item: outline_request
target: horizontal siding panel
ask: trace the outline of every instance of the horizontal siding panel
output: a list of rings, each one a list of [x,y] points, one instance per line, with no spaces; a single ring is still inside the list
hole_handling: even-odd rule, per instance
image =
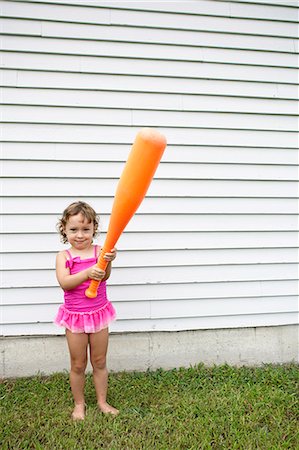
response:
[[[163,232],[170,231],[174,232],[189,231],[253,231],[262,230],[267,231],[271,230],[276,231],[283,230],[294,231],[298,230],[298,221],[296,215],[240,215],[234,214],[228,215],[222,214],[220,221],[218,215],[199,214],[181,215],[175,214],[171,215],[161,214],[145,214],[147,215],[136,214],[129,223],[125,229],[131,232]],[[57,216],[47,215],[24,216],[20,218],[18,215],[4,215],[2,219],[2,232],[7,233],[33,233],[41,231],[48,233],[55,229],[58,218]],[[101,228],[106,231],[109,221],[109,216],[101,215]]]
[[[85,117],[85,108],[116,108],[122,105],[122,109],[163,110],[209,112],[254,113],[259,114],[298,115],[298,102],[293,100],[262,99],[252,98],[241,98],[225,96],[200,96],[184,94],[173,94],[133,92],[88,91],[52,89],[11,88],[7,87],[2,89],[2,104],[27,105],[33,105],[73,107],[80,105],[80,110]],[[5,118],[8,113],[5,109]]]
[[[154,179],[148,191],[148,195],[160,196],[162,192],[165,197],[171,196],[184,197],[196,197],[200,196],[207,197],[243,197],[298,198],[297,182],[288,181],[252,181],[216,180],[198,180],[195,185],[192,180],[177,180],[175,184],[172,180]],[[87,196],[96,189],[100,192],[104,192],[110,195],[114,195],[118,180],[104,179],[88,179],[90,180],[83,179],[78,183],[71,183],[65,179],[30,179],[32,180],[23,179],[17,183],[17,179],[9,178],[3,184],[3,194],[6,196],[58,196]]]
[[[4,66],[2,73],[2,85],[7,86],[45,88],[80,89],[98,91],[106,90],[132,92],[149,92],[154,93],[158,92],[182,94],[203,95],[227,95],[245,97],[257,97],[277,99],[298,99],[298,93],[297,84],[284,84],[284,79],[276,83],[265,80],[264,82],[258,81],[254,81],[215,79],[215,72],[210,79],[192,78],[155,76],[151,75],[150,77],[124,74],[120,75],[111,74],[65,73],[57,71],[45,71],[42,66],[38,71],[21,69],[11,70]]]
[[[255,4],[261,4],[269,6],[281,6],[286,7],[284,6],[295,8],[297,8],[296,2],[293,0],[251,0],[250,3]],[[244,3],[242,2],[248,3],[248,0],[238,0],[239,2],[240,3]]]
[[[253,99],[226,97],[208,97],[198,98],[198,96],[184,95],[182,98],[183,110],[189,110],[198,111],[202,109],[208,111],[218,111],[222,111],[240,113],[247,113],[280,114],[278,115],[287,114],[298,114],[298,104],[294,101],[276,101],[263,99],[259,100],[257,98]]]
[[[112,139],[114,143],[122,141],[129,141],[130,137],[132,143],[133,138],[144,124],[137,126],[118,127],[114,126],[67,125],[43,124],[14,124],[6,123],[1,126],[3,141],[32,142],[58,142],[103,143]],[[258,146],[289,148],[297,148],[298,142],[298,134],[294,132],[280,131],[248,130],[207,129],[195,128],[188,128],[188,132],[183,128],[165,128],[160,127],[161,132],[169,137],[169,144],[177,143],[175,144],[196,145],[199,141],[204,145],[209,145],[218,146],[225,142],[230,146],[241,146],[243,141],[248,146]]]
[[[156,179],[169,179],[173,180],[182,179],[202,179],[217,180],[221,179],[226,180],[230,179],[241,180],[270,180],[293,181],[298,180],[298,166],[286,165],[282,166],[276,165],[243,165],[191,163],[173,163],[161,162],[160,166],[155,175]],[[43,161],[30,161],[22,161],[21,165],[17,166],[14,161],[3,161],[1,164],[2,168],[2,172],[5,177],[38,178],[42,177],[72,179],[76,178],[81,179],[95,178],[95,174],[100,178],[114,178],[120,176],[124,167],[124,163],[112,162],[91,162],[81,161],[80,163],[67,161]]]
[[[139,214],[148,214],[155,211],[155,214],[177,214],[177,210],[182,214],[259,214],[297,214],[299,205],[297,199],[293,198],[275,198],[271,199],[261,198],[204,198],[198,197],[195,202],[193,198],[159,197],[146,197],[138,209]],[[2,199],[2,207],[6,214],[55,214],[58,218],[66,205],[77,199],[75,198],[56,198],[30,197],[26,198],[18,197],[8,197]],[[100,207],[99,215],[106,214],[110,214],[112,207],[113,197],[80,197],[89,204]]]
[[[42,21],[19,19],[14,19],[6,18],[2,16],[1,19],[1,33],[11,35],[20,35],[41,36],[42,34]],[[3,2],[1,2],[1,10],[2,12]]]
[[[251,299],[245,298],[227,299],[229,300],[217,299],[186,300],[182,302],[176,301],[151,302],[150,307],[150,318],[160,319],[175,318],[202,317],[202,311],[205,311],[205,316],[225,316],[229,313],[233,315],[263,314],[268,312],[272,313],[289,312],[296,312],[297,308],[297,300],[295,296],[293,297],[275,297]],[[127,312],[125,310],[123,314]]]
[[[132,26],[142,25],[146,27],[178,28],[183,29],[218,31],[245,34],[268,35],[279,36],[296,37],[296,23],[286,23],[258,20],[248,20],[243,16],[241,20],[236,18],[229,20],[223,18],[210,16],[180,15],[179,28],[176,14],[161,14],[151,13],[143,14],[136,11],[129,11],[113,10],[111,13],[111,24],[124,24]],[[295,12],[292,20],[297,21]]]
[[[259,130],[290,131],[298,131],[298,118],[289,116],[289,117],[270,115],[237,114],[215,113],[184,112],[184,118],[181,112],[167,112],[167,120],[163,112],[159,110],[159,114],[148,111],[132,111],[132,126],[145,126],[148,124],[154,127],[169,127],[200,128],[211,128],[231,130],[238,129],[245,130],[249,129],[258,131]]]
[[[112,1],[105,5],[99,2],[84,0],[63,0],[59,3],[92,7],[106,7],[119,9],[149,11],[154,11],[162,13],[168,12],[173,13],[214,16],[237,17],[243,16],[260,19],[292,21],[296,21],[296,3],[293,1],[274,0],[252,1],[245,1],[251,5],[242,5],[230,4],[223,2],[214,2],[212,10],[208,0],[204,1],[188,2],[184,4],[167,0],[162,3],[156,2],[144,1],[139,3],[130,1],[125,3]],[[32,0],[33,3],[46,3],[42,0]],[[47,3],[57,3],[56,0],[47,0]],[[277,4],[284,7],[279,9],[275,8]],[[240,0],[241,2],[245,0]]]
[[[150,319],[166,319],[199,318],[203,316],[202,311],[205,311],[204,317],[220,317],[230,315],[239,315],[264,314],[270,311],[270,314],[281,313],[296,313],[296,299],[292,297],[271,297],[267,299],[235,299],[232,302],[221,299],[207,300],[203,299],[199,300],[186,300],[182,302],[175,301],[171,302],[138,302],[132,309],[130,303],[123,303],[118,305],[118,314],[119,320]],[[50,317],[55,317],[55,313],[57,308],[52,305],[19,305],[17,306],[5,306],[3,309],[3,324],[18,323],[32,323],[32,317],[34,316],[36,322],[47,322]],[[189,315],[192,310],[192,316]],[[15,320],[18,316],[20,319]]]
[[[199,281],[213,283],[235,281],[278,280],[293,280],[298,278],[298,264],[271,264],[247,265],[218,265],[216,271],[214,266],[171,266],[167,267],[163,266],[155,266],[150,269],[142,267],[135,267],[133,271],[129,268],[121,268],[114,267],[111,283],[120,285],[129,284],[138,284],[175,283],[190,282],[194,283]],[[54,270],[28,270],[20,273],[17,280],[13,271],[3,271],[3,287],[29,287],[33,285],[38,286],[53,286],[57,284]],[[201,291],[198,285],[198,296]]]
[[[5,51],[35,53],[60,54],[105,57],[137,58],[168,61],[180,61],[215,62],[229,64],[239,64],[279,67],[298,67],[298,60],[295,54],[289,53],[280,53],[257,51],[252,50],[204,48],[203,45],[196,47],[181,45],[172,46],[161,44],[126,43],[116,42],[89,41],[87,46],[85,40],[78,40],[51,38],[47,37],[11,36],[4,35],[2,38],[2,50]]]
[[[259,314],[255,315],[212,317],[175,319],[139,320],[131,320],[119,322],[116,321],[109,329],[113,332],[130,332],[135,330],[138,331],[176,331],[187,330],[208,329],[231,328],[256,327],[261,326],[272,326],[288,324],[298,324],[298,313],[289,313]]]
[[[77,39],[111,42],[124,42],[145,43],[143,28],[138,28],[122,26],[106,25],[101,24],[97,25],[77,23],[59,22],[52,22],[44,20],[25,20],[2,18],[2,33],[10,35],[22,35],[65,38],[79,40]],[[164,44],[173,45],[179,45],[183,42],[187,46],[194,46],[224,48],[233,48],[242,49],[292,53],[296,50],[296,41],[292,38],[287,38],[247,35],[238,34],[238,40],[233,33],[213,33],[195,30],[193,31],[174,29],[158,29],[152,28],[150,32],[146,37],[146,43]]]
[[[150,59],[132,58],[129,65],[127,58],[115,57],[99,57],[33,53],[5,51],[2,55],[3,67],[9,69],[45,70],[50,71],[79,72],[104,74],[137,75],[191,78],[209,78],[224,79],[240,81],[256,81],[279,82],[296,84],[298,80],[297,74],[297,70],[293,68],[277,67],[227,63],[208,62],[204,61],[200,62],[192,62]]]
[[[54,107],[3,105],[2,108],[3,120],[6,122],[19,123],[32,123],[82,125],[113,125],[116,123],[121,126],[156,127],[210,128],[221,129],[242,129],[285,131],[298,131],[298,117],[278,115],[259,115],[242,113],[242,114],[202,112],[176,111],[148,111],[141,110],[135,111],[123,109],[105,108],[98,109],[90,108]]]
[[[183,250],[162,250],[118,251],[117,260],[113,263],[113,267],[123,268],[124,267],[137,267],[135,266],[149,267],[157,265],[162,266],[170,266],[174,264],[187,265],[250,264],[279,263],[296,263],[298,258],[298,249],[280,248],[276,249],[272,248],[270,249],[228,249],[206,250],[193,249]],[[0,261],[1,269],[11,270],[52,269],[55,263],[56,253],[48,252],[50,253],[18,253],[17,258],[14,253],[3,255]]]
[[[257,0],[247,1],[250,5],[239,6],[239,8],[223,2],[216,2],[211,10],[210,0],[200,0],[196,2],[189,2],[183,5],[179,3],[171,0],[165,0],[162,4],[145,1],[138,3],[130,1],[123,3],[114,1],[110,1],[104,5],[100,2],[84,0],[61,0],[59,4],[74,6],[82,6],[98,8],[107,8],[121,10],[154,11],[162,13],[168,12],[184,14],[232,17],[244,16],[253,18],[290,21],[296,20],[296,4],[294,1],[282,0],[265,0],[261,1]],[[43,4],[44,3],[53,3],[57,4],[57,0],[31,0],[31,3]],[[279,10],[275,7],[278,5],[283,6]],[[238,0],[241,2],[245,0]]]
[[[243,316],[203,317],[201,318],[179,319],[135,320],[117,321],[111,324],[110,329],[111,333],[130,332],[171,331],[193,330],[204,329],[235,328],[285,325],[298,323],[297,313],[278,313],[270,314],[262,314]],[[44,323],[12,324],[2,326],[1,334],[6,335],[53,335],[64,334],[64,330],[49,322]]]
[[[231,281],[212,283],[207,282],[187,283],[175,283],[169,284],[165,283],[160,285],[148,284],[134,286],[134,290],[131,285],[118,286],[113,284],[107,288],[111,299],[113,299],[117,302],[130,300],[134,301],[140,299],[149,300],[166,299],[170,300],[174,298],[180,299],[218,298],[252,297],[283,296],[288,296],[297,295],[298,289],[298,280],[280,280],[236,281]],[[197,295],[200,290],[200,297]]]
[[[140,3],[132,2],[126,3],[125,8],[127,9],[155,11],[165,13],[176,13],[192,15],[224,16],[232,19],[242,17],[262,20],[261,19],[277,21],[287,21],[296,22],[297,18],[296,11],[294,8],[283,7],[278,10],[273,4],[265,6],[260,2],[246,2],[248,5],[238,5],[238,2],[229,3],[225,2],[214,2],[212,10],[209,1],[200,1],[184,3],[169,1],[161,3],[155,1],[154,5],[149,1]],[[120,9],[120,5],[119,2],[112,2],[108,4],[110,8]],[[285,3],[281,2],[281,6],[289,6],[287,0]],[[290,5],[295,7],[295,1]],[[92,5],[93,3],[89,1],[87,4]],[[70,4],[69,0],[66,2]],[[260,3],[259,5],[253,3]]]
[[[247,5],[242,4],[238,4],[238,2],[231,2],[231,8],[230,13],[232,17],[236,17],[245,16],[249,18],[263,19],[270,20],[268,19],[279,21],[288,21],[297,22],[298,18],[298,10],[293,8],[281,7],[278,9],[276,6],[270,5],[266,7],[262,4],[258,5],[247,4]],[[297,5],[294,1],[291,5],[296,7]],[[291,2],[285,2],[287,6]],[[283,2],[280,6],[284,6]]]
[[[116,9],[112,9],[110,4],[108,5],[111,9],[105,8],[78,7],[71,5],[70,6],[53,4],[50,8],[45,4],[17,2],[17,8],[15,2],[2,2],[2,15],[5,17],[16,17],[30,19],[44,19],[58,21],[77,22],[81,23],[122,25],[140,27],[158,28],[219,31],[224,32],[242,33],[265,35],[296,37],[297,33],[296,24],[291,22],[285,24],[277,20],[273,22],[269,20],[262,21],[258,14],[257,19],[253,18],[248,20],[235,18],[228,20],[232,13],[227,2],[223,5],[226,9],[226,17],[219,17],[212,15],[210,6],[208,15],[186,14],[181,14],[178,27],[178,18],[177,14],[165,13],[163,4],[163,13],[158,12],[153,12],[153,7],[151,5],[145,15],[144,11],[136,11],[136,2],[133,9],[129,10],[121,9],[119,3]],[[297,18],[295,10],[286,8],[279,9],[283,12],[286,11],[289,17],[295,22]],[[275,11],[275,8],[265,9],[269,11]],[[241,14],[242,11],[235,10],[237,14]],[[264,9],[260,8],[257,14]],[[246,17],[246,10],[243,11]]]
[[[290,231],[262,231],[258,232],[250,231],[242,232],[238,231],[230,232],[185,232],[177,233],[168,231],[167,233],[156,233],[148,232],[130,233],[125,231],[121,236],[116,247],[123,250],[165,249],[187,249],[198,248],[205,249],[228,248],[244,248],[297,247],[298,237],[298,233]],[[12,253],[27,252],[38,252],[42,251],[47,252],[55,250],[59,251],[61,248],[57,234],[54,229],[52,233],[39,232],[26,235],[22,233],[18,234],[2,234],[3,239],[2,252]],[[103,244],[105,237],[105,233],[101,233],[101,241]]]
[[[110,24],[110,13],[109,9],[102,9],[85,8],[60,4],[54,4],[49,8],[48,3],[39,3],[25,2],[1,1],[2,15],[4,17],[17,17],[21,19],[25,18],[36,19],[41,19],[45,18],[48,20],[61,21],[63,17],[68,22],[83,22]]]
[[[129,284],[122,286],[108,283],[108,296],[117,308],[120,303],[134,302],[133,306],[140,301],[175,300],[195,299],[199,300],[198,291],[200,290],[201,294],[200,298],[210,299],[219,298],[226,299],[243,298],[262,299],[267,297],[296,296],[298,291],[298,280],[272,280],[270,281],[261,280],[257,281],[243,281],[208,283],[202,282],[194,283],[150,284],[141,284],[133,286]],[[59,305],[63,300],[62,290],[55,285],[51,287],[34,287],[34,286],[19,288],[14,287],[2,289],[3,305],[44,304],[52,304]]]
[[[122,143],[116,144],[107,143],[103,144],[97,143],[93,144],[67,143],[36,143],[14,142],[2,142],[0,150],[1,157],[5,160],[26,160],[33,161],[38,159],[40,161],[77,161],[81,162],[94,161],[118,161],[125,162],[131,146],[131,142],[126,145]],[[226,145],[217,147],[200,145],[192,146],[175,145],[167,144],[167,150],[163,155],[162,162],[197,163],[254,164],[287,165],[298,165],[299,162],[297,149],[280,148],[270,148],[230,147]]]

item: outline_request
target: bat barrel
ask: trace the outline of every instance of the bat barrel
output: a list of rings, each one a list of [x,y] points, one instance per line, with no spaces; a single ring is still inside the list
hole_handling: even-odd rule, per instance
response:
[[[106,238],[104,246],[100,256],[99,263],[100,265],[101,256],[104,250],[110,252],[115,245],[119,237],[134,214],[145,196],[161,158],[166,146],[166,140],[164,136],[154,129],[148,128],[144,128],[137,134],[130,153],[118,183],[116,191]],[[93,298],[96,297],[96,292],[99,282],[92,280],[91,284],[92,288],[88,288],[86,292],[87,297]]]
[[[137,135],[122,173],[117,186],[107,234],[113,242],[114,245],[144,198],[148,189],[166,146],[166,141],[165,137],[154,129],[144,128]]]

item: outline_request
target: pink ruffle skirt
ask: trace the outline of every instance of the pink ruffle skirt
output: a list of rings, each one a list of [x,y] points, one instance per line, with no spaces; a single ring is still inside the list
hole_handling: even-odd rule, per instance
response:
[[[58,325],[66,328],[74,333],[96,333],[103,329],[108,327],[109,323],[113,321],[116,317],[116,313],[114,308],[112,304],[108,301],[104,306],[95,310],[87,312],[82,312],[70,311],[66,309],[64,305],[60,306],[56,317],[54,323]]]

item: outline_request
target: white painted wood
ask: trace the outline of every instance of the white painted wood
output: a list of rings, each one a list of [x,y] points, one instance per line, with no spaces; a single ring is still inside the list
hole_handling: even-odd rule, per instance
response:
[[[179,249],[186,249],[199,248],[204,249],[227,248],[255,248],[284,247],[297,248],[298,233],[293,231],[251,231],[215,232],[211,231],[201,232],[171,232],[161,233],[144,232],[132,233],[125,230],[118,242],[118,248],[129,250],[170,249],[174,248]],[[39,232],[27,234],[2,234],[2,238],[3,244],[2,251],[15,253],[22,252],[47,252],[54,249],[58,251],[64,248],[60,243],[54,229],[52,233]],[[105,234],[100,228],[100,242],[103,243],[105,238]]]
[[[55,275],[55,253],[67,247],[60,243],[55,227],[63,209],[72,201],[83,199],[91,203],[101,215],[99,243],[104,242],[116,185],[136,133],[143,126],[156,127],[167,136],[168,146],[145,200],[118,242],[119,253],[109,281],[108,294],[118,311],[118,321],[110,327],[114,332],[246,327],[292,324],[297,322],[298,268],[298,44],[298,5],[277,0],[220,1],[160,2],[93,2],[77,0],[1,1],[1,20],[3,70],[1,75],[2,125],[1,166],[3,192],[0,253],[3,279],[1,333],[7,335],[62,334],[62,330],[51,324],[63,296]]]
[[[298,165],[298,149],[279,148],[271,147],[253,147],[205,146],[199,143],[195,146],[177,145],[167,144],[167,152],[164,153],[161,162],[161,166],[165,162],[190,163],[259,164],[279,165],[281,167],[285,165]],[[126,144],[100,143],[89,144],[71,143],[40,143],[12,142],[4,142],[1,146],[0,151],[1,157],[5,160],[27,160],[32,161],[36,160],[43,161],[74,161],[85,162],[89,161],[98,162],[112,161],[125,163],[131,147],[131,143]]]
[[[100,1],[97,5],[93,2],[57,2],[49,8],[42,2],[33,2],[29,4],[24,2],[13,2],[2,2],[3,16],[40,19],[45,18],[58,21],[66,20],[71,22],[90,23],[108,23],[150,27],[165,26],[165,21],[169,28],[178,29],[177,14],[181,12],[179,28],[194,29],[205,27],[214,31],[218,28],[223,32],[229,30],[254,33],[252,29],[241,26],[242,21],[238,17],[249,19],[263,19],[277,21],[279,26],[281,20],[290,21],[289,26],[297,19],[295,8],[274,8],[268,5],[242,5],[239,10],[236,5],[232,6],[227,2],[214,2],[211,8],[210,2],[187,2],[187,9],[174,2],[169,2],[169,8],[163,3],[142,2],[138,3],[134,2],[124,4],[119,2],[104,4]],[[273,30],[271,26],[273,22],[267,23],[264,32],[258,21],[248,20],[248,22],[257,22],[258,28],[256,33],[266,34]],[[226,19],[232,16],[236,19],[232,22]],[[280,29],[275,31],[274,35],[279,33]],[[190,4],[197,6],[190,9]]]
[[[296,10],[294,9],[299,3],[295,0],[291,1],[285,0],[250,0],[238,0],[241,2],[246,1],[246,3],[250,3],[250,7],[246,5],[247,9],[242,7],[239,14],[239,8],[235,8],[235,2],[233,8],[225,2],[215,2],[211,11],[210,0],[204,0],[196,1],[192,0],[182,4],[179,2],[173,2],[173,0],[163,0],[163,2],[151,2],[147,1],[139,2],[127,2],[122,1],[114,2],[109,1],[104,3],[99,0],[88,1],[88,0],[58,0],[47,0],[47,3],[58,3],[73,6],[85,6],[98,8],[99,7],[134,10],[168,12],[187,14],[214,15],[219,16],[239,16],[242,12],[242,17],[246,11],[246,17],[265,18],[275,20],[296,21]],[[45,3],[45,0],[32,0],[31,3]],[[285,7],[279,9],[275,8],[276,5]]]
[[[117,259],[113,265],[116,268],[143,266],[144,267],[151,267],[154,265],[165,266],[178,265],[195,265],[240,264],[289,263],[296,263],[298,256],[298,249],[283,248],[263,249],[263,253],[258,249],[242,249],[202,250],[198,249],[182,250],[159,250],[119,251]],[[44,269],[51,270],[55,261],[56,253],[50,252],[46,253],[18,253],[18,255],[11,253],[3,255],[0,261],[0,265],[1,269],[15,271],[36,269]]]
[[[291,53],[254,51],[248,52],[247,50],[231,49],[204,48],[203,46],[194,47],[181,45],[172,46],[161,44],[147,44],[146,46],[142,43],[128,43],[93,41],[88,42],[88,47],[85,40],[75,40],[39,37],[17,36],[9,36],[4,35],[2,38],[2,49],[5,51],[18,51],[32,53],[37,53],[44,52],[48,54],[82,55],[104,57],[106,56],[113,57],[151,59],[156,60],[194,61],[221,62],[227,64],[242,64],[285,67],[298,67],[298,60],[295,53]]]
[[[224,164],[186,163],[175,163],[161,162],[156,177],[158,179],[221,179],[225,180],[229,179],[242,180],[268,180],[291,181],[298,180],[298,166],[290,165],[278,166],[280,165],[254,165]],[[77,178],[115,178],[116,174],[121,174],[124,167],[125,163],[111,162],[91,162],[81,161],[79,165],[77,162],[46,161],[42,162],[38,161],[22,161],[22,165],[16,166],[15,161],[2,161],[2,172],[5,177],[15,177],[34,178],[38,177]]]
[[[219,80],[228,79],[227,80],[265,82],[280,82],[283,76],[284,83],[292,84],[296,84],[298,79],[297,68],[276,67],[241,64],[212,62],[207,61],[203,56],[201,62],[176,61],[157,59],[145,59],[132,57],[130,65],[127,57],[107,57],[103,56],[99,57],[56,54],[47,54],[23,52],[19,53],[11,51],[5,51],[3,54],[3,68],[8,69],[39,70],[72,72],[74,73],[83,72],[87,73],[108,74],[112,73],[122,75],[142,75],[166,77],[198,78],[215,78]]]
[[[205,317],[184,319],[130,320],[113,322],[110,326],[111,333],[130,332],[175,331],[202,329],[237,328],[267,326],[276,326],[281,325],[296,324],[298,313],[281,313],[254,315],[228,316],[218,317]],[[2,334],[7,335],[25,335],[29,336],[34,335],[60,335],[64,334],[64,329],[56,326],[52,323],[46,322],[39,323],[9,324],[3,325],[1,329]],[[52,314],[55,316],[55,309]]]
[[[180,283],[185,282],[189,283],[206,282],[210,283],[240,281],[255,281],[259,276],[261,280],[274,280],[278,279],[287,280],[293,280],[297,278],[298,274],[298,264],[284,264],[235,265],[200,266],[196,265],[190,266],[155,266],[150,270],[143,267],[125,268],[120,268],[114,267],[112,282],[118,285],[130,284],[131,285],[140,284]],[[54,270],[41,270],[36,271],[32,270],[27,270],[20,273],[17,280],[13,271],[3,271],[3,287],[7,288],[12,287],[48,286],[52,286],[57,284]],[[197,285],[197,295],[200,295],[200,289]]]
[[[243,197],[298,198],[298,183],[290,181],[258,181],[210,180],[199,180],[195,183],[191,179],[177,180],[175,184],[170,180],[155,179],[152,183],[148,191],[148,195],[153,196],[160,196],[162,192],[166,197],[171,196],[183,197],[187,196],[195,198],[199,196],[208,197]],[[81,179],[79,183],[69,183],[69,180],[61,178],[45,180],[41,178],[23,179],[18,184],[17,179],[10,178],[3,182],[3,194],[9,196],[69,196],[73,197],[93,195],[104,193],[113,196],[117,185],[117,179]]]
[[[34,4],[32,2],[20,1],[15,2],[13,1],[1,1],[2,15],[6,17],[31,18],[39,19],[44,18],[48,20],[54,20],[61,21],[63,17],[65,20],[71,22],[75,21],[80,22],[102,23],[106,24],[110,24],[110,18],[109,9],[99,9],[95,10],[92,8],[80,8],[71,6],[67,6],[62,3],[57,2],[49,7],[47,3],[42,3],[42,2]]]
[[[280,99],[284,98],[289,99],[298,99],[298,86],[295,84],[286,84],[280,79],[278,83],[256,81],[244,80],[228,80],[217,78],[218,72],[213,72],[211,79],[195,78],[176,76],[167,77],[159,76],[155,76],[145,77],[141,75],[123,74],[121,76],[113,74],[103,74],[77,73],[73,72],[65,73],[57,71],[44,71],[43,67],[39,68],[38,72],[27,70],[11,70],[6,67],[2,74],[4,86],[10,86],[42,88],[81,89],[97,91],[105,90],[120,92],[137,91],[173,93],[199,95],[228,95],[244,97],[258,97]]]
[[[219,215],[202,214],[186,214],[182,215],[176,214],[144,214],[146,215],[136,213],[125,229],[130,232],[175,232],[223,231],[282,231],[286,230],[291,231],[298,231],[298,221],[296,215],[260,215],[256,214],[248,215],[245,214],[241,215],[233,214],[227,215],[223,214]],[[2,229],[4,233],[34,233],[43,230],[43,232],[48,233],[55,229],[59,217],[45,214],[43,215],[29,215],[25,216],[20,220],[19,215],[4,215],[2,221]],[[107,231],[109,220],[109,216],[101,215],[101,230]]]
[[[53,107],[49,108],[37,106],[17,106],[3,105],[2,110],[4,121],[8,122],[57,124],[100,125],[109,125],[113,126],[116,121],[121,126],[144,126],[149,125],[153,127],[182,127],[182,111],[159,111],[158,116],[156,111],[149,111],[139,110],[133,113],[131,110],[108,108],[101,108],[100,111],[94,108],[77,108]],[[238,129],[286,131],[297,131],[298,123],[298,117],[294,116],[249,114],[244,113],[238,114],[230,113],[194,112],[184,111],[184,117],[186,121],[184,128],[194,128],[198,126],[202,128],[234,129]]]
[[[97,25],[77,23],[28,20],[19,20],[6,18],[2,18],[1,23],[1,29],[3,33],[10,35],[23,35],[66,38],[90,40],[98,40],[110,42],[144,42],[144,33],[142,27],[136,28],[123,26],[119,27],[114,25]],[[193,31],[174,29],[158,29],[152,28],[146,39],[148,43],[175,45],[183,45],[194,46],[224,48],[230,48],[273,51],[294,53],[296,49],[296,41],[291,38],[287,38],[247,35],[238,34],[238,40],[233,33],[213,33],[194,30]]]
[[[255,315],[250,315],[214,317],[187,318],[179,319],[135,320],[123,321],[122,327],[120,327],[120,322],[113,323],[110,328],[112,332],[118,332],[122,330],[129,332],[134,330],[145,331],[177,331],[184,330],[186,326],[188,330],[199,329],[208,329],[231,328],[254,327],[263,326],[262,324],[266,322],[267,326],[292,323],[293,324],[297,324],[298,320],[298,313],[294,312],[284,313],[265,314]],[[53,324],[52,326],[52,329],[54,333]]]
[[[270,297],[266,299],[249,299],[247,304],[246,299],[222,300],[224,299],[207,300],[203,299],[199,301],[195,300],[176,301],[150,302],[139,302],[134,306],[134,310],[132,313],[129,303],[123,303],[118,305],[118,314],[120,320],[144,320],[175,319],[179,320],[183,318],[201,318],[203,309],[205,312],[205,317],[224,317],[228,315],[228,310],[233,311],[234,315],[244,316],[254,314],[259,315],[269,313],[270,309],[271,314],[286,313],[296,313],[296,298],[292,297],[284,297],[272,298]],[[3,324],[18,323],[32,323],[32,316],[34,311],[36,322],[46,322],[50,316],[55,314],[55,308],[51,305],[15,305],[3,307]]]
[[[297,214],[299,204],[296,198],[214,198],[198,197],[195,203],[192,197],[177,198],[179,197],[151,197],[147,196],[138,209],[138,213],[143,214],[150,214],[153,210],[157,214],[177,214],[178,210],[182,214],[287,214]],[[65,197],[59,198],[27,197],[5,197],[2,202],[3,210],[7,214],[55,214],[58,218],[66,205],[77,198],[69,198]],[[99,217],[103,214],[110,214],[113,201],[112,197],[86,197],[83,199],[92,205],[99,211]]]
[[[238,33],[245,33],[252,34],[297,37],[297,28],[295,23],[288,23],[287,25],[278,21],[265,21],[253,19],[251,20],[243,19],[227,20],[227,18],[209,16],[183,15],[180,16],[179,29],[205,30]],[[136,26],[141,25],[145,27],[164,27],[167,22],[167,28],[178,28],[177,19],[177,14],[163,14],[151,13],[143,14],[138,11],[122,11],[118,9],[111,11],[111,23],[119,25],[124,24],[132,26]],[[296,16],[294,13],[294,21],[296,21]]]
[[[122,321],[122,327],[119,320],[111,324],[110,329],[111,332],[133,332],[137,330],[141,332],[163,331],[180,331],[186,328],[191,330],[196,329],[208,329],[231,328],[236,328],[266,326],[262,324],[267,322],[267,326],[271,326],[286,325],[292,323],[297,324],[297,313],[279,313],[275,314],[254,315],[242,316],[234,316],[231,318],[227,316],[214,318],[208,317],[202,318],[174,320],[169,319],[165,320],[160,319],[156,320],[134,320]],[[60,335],[64,334],[64,329],[56,326],[52,323],[47,322],[20,324],[13,324],[3,325],[0,332],[5,335],[16,335],[20,332],[20,335]]]
[[[78,125],[34,124],[7,123],[1,127],[2,135],[4,141],[31,142],[52,142],[55,135],[55,142],[103,143],[113,137],[113,142],[134,141],[135,136],[140,129],[144,127],[144,123],[136,124],[133,126],[124,126]],[[232,130],[227,129],[199,128],[188,128],[188,132],[183,128],[174,128],[160,127],[159,130],[169,137],[169,144],[190,145],[196,145],[199,141],[204,145],[221,146],[223,142],[229,146],[241,146],[243,141],[248,146],[260,147],[259,146],[288,148],[292,148],[296,149],[298,144],[298,133],[293,131],[253,130],[244,130],[240,129]]]
[[[286,6],[294,8],[298,8],[298,1],[296,0],[262,0],[262,2],[259,0],[251,0],[251,3],[255,3],[259,4],[268,5],[268,4],[272,6]],[[243,2],[248,3],[248,0],[238,0],[238,2],[243,3]]]
[[[245,281],[241,281],[210,283],[201,282],[195,283],[180,283],[170,284],[164,283],[159,285],[153,284],[138,284],[134,286],[129,284],[121,285],[114,284],[112,279],[108,286],[108,295],[118,309],[119,303],[128,302],[151,301],[197,299],[198,301],[198,291],[200,288],[201,298],[212,299],[216,298],[219,299],[250,298],[252,299],[259,298],[261,302],[263,298],[271,297],[292,296],[296,297],[298,290],[298,282],[295,280]],[[56,286],[32,287],[12,288],[7,288],[3,289],[3,305],[44,304],[53,304],[57,305],[63,302],[63,295],[61,290]]]
[[[108,286],[108,295],[115,305],[116,309],[123,303],[128,304],[128,315],[131,308],[140,301],[172,301],[199,300],[196,294],[200,288],[201,298],[210,299],[226,299],[227,302],[236,298],[243,299],[245,303],[257,299],[261,302],[269,297],[292,297],[296,300],[298,288],[298,283],[294,280],[284,280],[272,281],[262,281],[256,282],[252,281],[208,283],[191,283],[161,284],[157,289],[157,285],[141,284],[133,286],[128,284],[121,286],[113,284]],[[3,305],[37,305],[51,304],[57,306],[63,302],[63,296],[61,290],[57,287],[45,286],[47,287],[23,287],[22,289],[14,288],[3,289]]]
[[[122,106],[122,109],[129,108],[133,108],[137,110],[172,110],[176,111],[219,112],[272,114],[285,115],[283,114],[298,115],[298,102],[293,100],[262,99],[252,98],[240,98],[229,96],[208,96],[204,95],[200,96],[184,94],[169,94],[123,92],[71,90],[19,88],[18,90],[7,87],[2,89],[2,104],[37,105],[72,107],[76,106],[94,108],[113,108]],[[84,109],[81,113],[86,113]]]

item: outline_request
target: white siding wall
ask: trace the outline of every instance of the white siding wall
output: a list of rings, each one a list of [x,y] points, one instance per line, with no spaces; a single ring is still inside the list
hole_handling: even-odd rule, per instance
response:
[[[102,243],[107,228],[115,187],[137,131],[144,126],[156,127],[167,136],[168,147],[146,199],[118,243],[119,253],[110,281],[109,295],[119,313],[111,331],[175,330],[291,324],[297,321],[297,239],[297,209],[298,75],[298,1],[215,1],[157,2],[63,1],[2,1],[2,120],[3,197],[2,252],[3,256],[2,335],[58,334],[60,330],[51,323],[62,297],[54,272],[55,253],[62,248],[54,226],[63,209],[73,200],[83,199],[91,203],[101,215]]]

